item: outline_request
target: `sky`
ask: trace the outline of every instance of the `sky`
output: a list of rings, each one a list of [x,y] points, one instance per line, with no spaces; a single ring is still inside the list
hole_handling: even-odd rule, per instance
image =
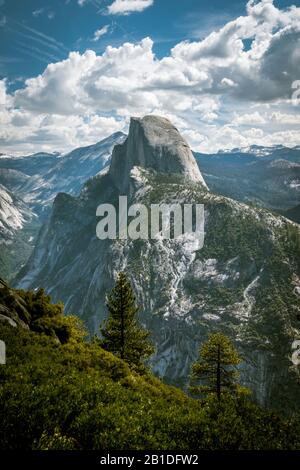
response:
[[[127,132],[130,116],[156,114],[168,117],[180,131],[194,150],[207,153],[252,145],[300,145],[300,99],[295,99],[295,93],[300,87],[300,2],[291,0],[205,0],[0,0],[0,153],[14,155],[24,155],[41,151],[65,153],[77,147],[93,144],[117,131]]]

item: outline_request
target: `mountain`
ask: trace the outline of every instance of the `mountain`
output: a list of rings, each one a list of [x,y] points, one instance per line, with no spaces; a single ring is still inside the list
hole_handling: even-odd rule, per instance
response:
[[[39,213],[44,212],[48,215],[55,197],[59,192],[63,191],[72,194],[78,194],[83,184],[91,177],[95,175],[103,169],[111,155],[114,145],[123,141],[125,137],[123,133],[118,132],[93,145],[76,149],[58,159],[55,163],[42,177],[42,181],[34,182],[34,187],[26,185],[25,189],[27,194],[24,199],[30,203]]]
[[[0,183],[0,257],[1,273],[4,277],[9,278],[15,276],[24,263],[26,262],[33,248],[34,237],[34,233],[39,226],[37,218],[30,208],[20,199],[11,192],[4,186]]]
[[[279,146],[270,147],[252,146],[244,149],[234,149],[230,151],[225,151],[210,155],[195,153],[196,159],[202,169],[203,174],[209,186],[215,192],[245,202],[252,202],[259,205],[279,212],[290,209],[300,203],[300,147],[290,148]]]
[[[182,175],[191,181],[198,182],[203,186],[207,187],[191,151],[188,145],[179,133],[177,129],[171,125],[169,120],[152,116],[147,116],[142,119],[136,118],[131,119],[129,135],[125,143],[114,147],[109,173],[113,181],[120,191],[126,191],[129,187],[131,170],[136,166],[154,170],[161,173],[171,174],[173,173]]]
[[[46,173],[54,166],[60,156],[58,153],[48,154],[50,153],[40,152],[32,155],[24,156],[20,156],[0,155],[0,168],[3,168],[15,170],[30,176],[38,175],[42,175]]]
[[[63,191],[72,194],[78,194],[84,182],[99,172],[106,164],[111,155],[114,145],[123,141],[125,136],[122,132],[116,132],[107,138],[93,145],[76,149],[66,155],[41,153],[23,157],[10,157],[4,156],[0,157],[0,181],[12,190],[16,192],[31,208],[35,212],[44,219],[48,215],[55,197],[58,192]]]
[[[93,145],[76,149],[66,155],[41,153],[22,157],[16,157],[4,155],[0,155],[0,184],[4,188],[0,194],[2,205],[6,208],[0,216],[2,219],[5,215],[5,210],[10,212],[2,222],[2,226],[6,227],[7,221],[13,225],[13,230],[9,232],[9,239],[7,230],[0,233],[1,241],[3,248],[1,258],[0,275],[9,280],[13,278],[28,259],[33,247],[42,221],[48,217],[55,196],[62,190],[71,194],[78,194],[85,181],[99,172],[108,162],[114,145],[123,141],[125,137],[120,131],[109,137]]]
[[[113,285],[116,273],[121,270],[127,271],[135,290],[140,308],[141,320],[152,333],[157,350],[151,364],[154,372],[169,382],[186,386],[190,364],[196,357],[199,344],[212,332],[221,331],[230,337],[244,359],[241,371],[242,382],[253,390],[255,398],[261,403],[291,411],[299,406],[299,386],[297,382],[297,369],[290,360],[292,342],[300,334],[299,311],[300,273],[299,269],[300,249],[299,228],[285,218],[214,193],[208,190],[189,148],[177,130],[168,120],[155,116],[132,120],[128,136],[124,143],[114,148],[110,168],[90,179],[77,197],[62,193],[55,198],[51,215],[42,228],[34,251],[26,266],[16,279],[16,286],[33,289],[42,286],[57,300],[63,300],[67,312],[75,312],[82,317],[92,334],[98,331],[99,325],[106,316],[105,297]],[[101,240],[96,237],[96,209],[101,204],[111,203],[118,209],[119,195],[128,195],[128,204],[143,204],[149,208],[153,204],[203,204],[205,211],[205,236],[203,248],[198,232],[187,233],[175,239],[163,239],[159,230],[152,239],[134,239]]]
[[[214,192],[248,203],[252,202],[261,206],[272,209],[281,213],[298,205],[300,198],[300,147],[288,148],[281,146],[266,147],[253,145],[246,148],[220,151],[216,154],[209,154],[194,153],[196,159],[208,185]],[[61,191],[77,195],[85,181],[94,176],[110,163],[112,150],[115,145],[124,141],[126,137],[124,133],[118,132],[93,145],[76,149],[66,155],[41,153],[23,157],[0,156],[0,183],[23,199],[36,212],[44,219],[47,217],[56,194]]]
[[[0,184],[4,186],[10,191],[16,193],[22,193],[22,187],[30,180],[30,176],[20,171],[8,168],[0,168]]]

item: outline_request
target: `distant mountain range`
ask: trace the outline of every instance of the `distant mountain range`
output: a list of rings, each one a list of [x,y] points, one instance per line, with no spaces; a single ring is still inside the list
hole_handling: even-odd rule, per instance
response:
[[[40,216],[48,214],[56,194],[62,191],[72,194],[78,194],[83,184],[91,177],[97,174],[106,165],[110,158],[114,145],[123,142],[126,136],[122,132],[117,132],[94,145],[78,148],[65,155],[41,153],[22,157],[15,157],[2,155],[0,158],[0,183],[10,190],[15,192],[28,204],[30,208]]]
[[[244,149],[236,149],[211,155],[195,153],[196,158],[201,168],[205,179],[212,191],[247,203],[251,203],[280,212],[287,211],[286,216],[296,221],[293,210],[300,202],[300,147],[288,148],[282,146],[268,147],[252,146]]]
[[[34,246],[39,228],[49,215],[54,200],[59,191],[77,196],[85,182],[99,172],[110,163],[113,146],[123,143],[127,135],[117,132],[94,145],[78,148],[64,155],[57,153],[37,153],[29,156],[17,157],[0,154],[0,183],[5,192],[12,195],[29,215],[30,212],[38,217],[24,219],[24,223],[13,230],[14,237],[22,240],[22,249],[16,252],[7,249],[7,242],[11,243],[15,238],[7,238],[7,233],[3,229],[0,235],[6,266],[0,274],[10,280],[21,267]],[[215,154],[194,153],[205,180],[213,192],[233,198],[240,201],[268,208],[285,216],[298,223],[300,219],[299,211],[300,195],[300,147],[288,148],[283,146],[265,147],[253,145],[247,148],[220,151]],[[0,211],[0,222],[4,227],[7,222],[3,220]],[[0,203],[6,205],[2,192]]]
[[[91,177],[97,174],[109,161],[114,145],[123,142],[126,136],[119,131],[94,145],[76,149],[66,155],[41,153],[20,157],[0,155],[0,237],[1,253],[0,258],[1,276],[9,280],[13,278],[27,260],[35,244],[37,235],[43,221],[47,219],[52,207],[53,201],[58,193],[62,191],[72,194],[78,194],[83,184]]]
[[[247,203],[251,202],[280,212],[287,211],[287,215],[293,219],[293,210],[300,202],[300,147],[288,148],[283,146],[265,147],[255,145],[246,148],[221,151],[215,154],[205,154],[194,152],[195,157],[200,166],[205,180],[211,189],[215,192]],[[109,164],[114,145],[122,143],[126,137],[124,133],[118,132],[91,146],[78,148],[65,155],[41,153],[20,157],[0,155],[0,183],[19,197],[35,212],[43,218],[48,214],[56,194],[61,191],[71,194],[78,194],[83,184]]]

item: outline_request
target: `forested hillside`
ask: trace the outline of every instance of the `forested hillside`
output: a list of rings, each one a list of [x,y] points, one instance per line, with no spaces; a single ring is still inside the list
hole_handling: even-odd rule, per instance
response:
[[[147,370],[139,374],[133,371],[129,364],[101,348],[98,340],[88,340],[78,318],[63,316],[63,304],[51,304],[50,299],[42,290],[35,292],[15,290],[1,281],[0,298],[1,313],[0,338],[5,341],[7,349],[7,364],[0,366],[0,449],[160,449],[300,449],[300,426],[297,417],[283,418],[254,404],[248,394],[226,395],[219,401],[212,393],[201,399],[190,397],[180,390],[163,384]]]

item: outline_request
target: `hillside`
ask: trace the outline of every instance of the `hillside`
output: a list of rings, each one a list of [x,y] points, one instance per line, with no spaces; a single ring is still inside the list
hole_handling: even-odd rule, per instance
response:
[[[165,449],[169,450],[234,449],[300,449],[299,432],[299,421],[280,417],[255,405],[248,398],[226,399],[218,405],[212,397],[204,402],[189,397],[179,390],[165,385],[148,372],[141,376],[132,371],[126,363],[100,348],[96,342],[86,342],[81,325],[75,317],[64,317],[62,305],[51,304],[50,298],[41,291],[35,293],[11,289],[8,285],[1,281],[0,288],[0,338],[5,341],[7,349],[7,364],[0,367],[0,450],[58,449],[137,450]]]
[[[298,205],[284,212],[283,211],[283,215],[291,220],[295,221],[296,223],[300,224],[300,204],[298,204]]]

